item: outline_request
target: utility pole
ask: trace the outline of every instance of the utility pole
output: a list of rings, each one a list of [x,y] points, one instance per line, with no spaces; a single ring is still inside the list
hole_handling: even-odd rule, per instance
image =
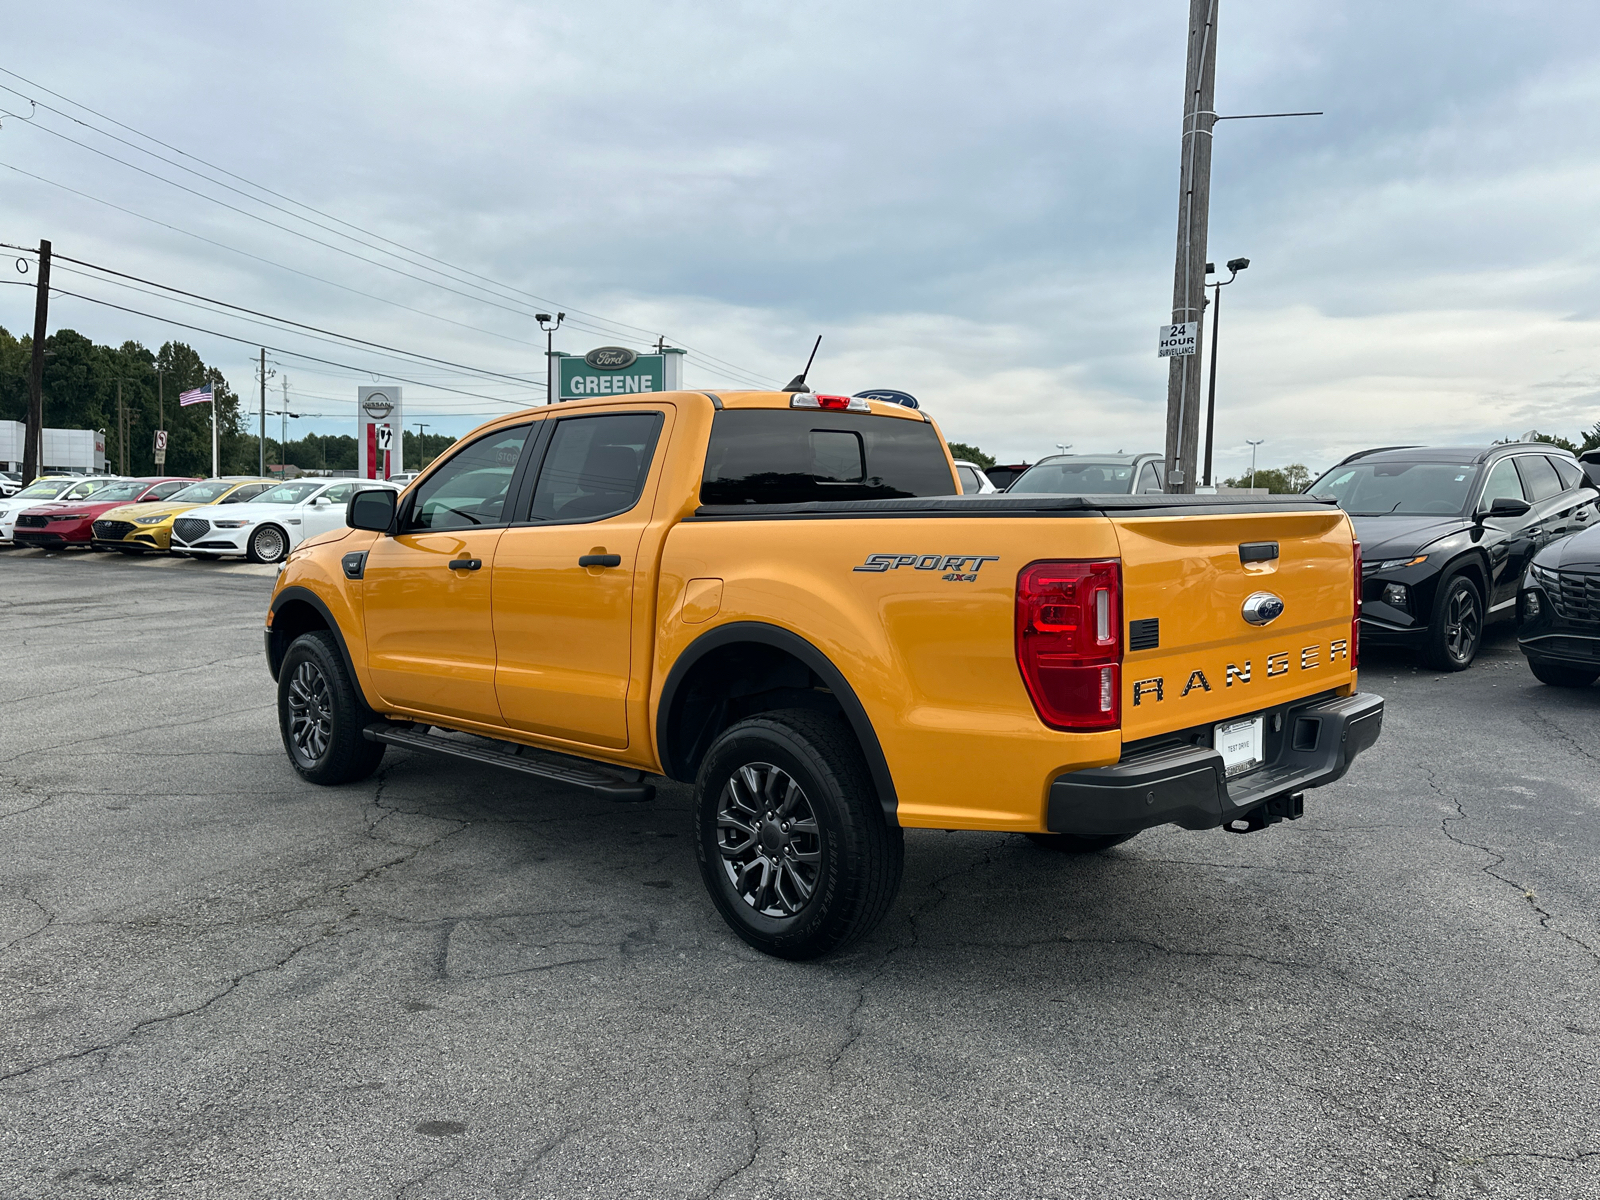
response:
[[[119,474],[126,477],[128,473],[127,467],[126,438],[125,426],[127,425],[122,389],[122,380],[119,376],[117,380],[117,415],[118,453]]]
[[[419,472],[426,465],[425,444],[424,438],[425,434],[425,429],[429,426],[425,423],[417,422],[419,443],[418,468]],[[404,469],[403,456],[402,457],[402,470]]]
[[[42,405],[42,374],[48,318],[48,297],[51,251],[51,243],[47,240],[41,240],[38,253],[39,275],[36,287],[36,308],[31,353],[28,418],[25,439],[22,483],[26,485],[36,478],[42,467],[43,420]]]
[[[259,457],[258,474],[264,478],[266,474],[265,454],[266,378],[265,351],[263,347],[260,351],[259,381],[260,415],[258,442]]]
[[[1216,117],[1214,106],[1217,0],[1190,0],[1172,323],[1196,323],[1197,333],[1193,354],[1173,356],[1170,361],[1166,437],[1166,492],[1190,493],[1194,492],[1199,409],[1201,395],[1202,331],[1198,330],[1204,301],[1212,132]]]

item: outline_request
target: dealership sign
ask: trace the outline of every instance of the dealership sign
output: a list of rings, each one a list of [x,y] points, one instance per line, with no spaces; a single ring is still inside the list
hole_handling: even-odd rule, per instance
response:
[[[623,347],[607,346],[594,349],[582,356],[558,354],[558,400],[572,400],[611,395],[644,394],[678,390],[681,386],[682,350],[671,348],[655,354],[640,354]]]

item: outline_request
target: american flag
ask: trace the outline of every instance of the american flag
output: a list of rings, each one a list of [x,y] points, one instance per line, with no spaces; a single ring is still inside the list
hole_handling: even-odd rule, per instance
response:
[[[213,401],[213,387],[209,383],[200,387],[186,391],[181,392],[179,397],[180,405],[185,406],[201,403],[208,403]]]

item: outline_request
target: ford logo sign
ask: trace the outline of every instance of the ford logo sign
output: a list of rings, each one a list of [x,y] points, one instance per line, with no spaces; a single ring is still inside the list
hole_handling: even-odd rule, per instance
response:
[[[913,409],[919,409],[920,405],[916,398],[903,391],[892,389],[874,389],[855,393],[855,397],[889,402]]]
[[[1285,610],[1284,601],[1276,595],[1266,592],[1256,592],[1243,601],[1242,613],[1244,620],[1252,625],[1265,626],[1280,616]]]
[[[584,361],[589,367],[600,370],[623,370],[633,365],[639,356],[633,351],[624,347],[609,346],[593,349],[585,354]]]

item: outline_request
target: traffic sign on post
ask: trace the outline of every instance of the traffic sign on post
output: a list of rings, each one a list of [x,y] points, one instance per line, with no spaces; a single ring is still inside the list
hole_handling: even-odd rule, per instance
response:
[[[154,462],[157,467],[163,467],[165,463],[168,440],[168,434],[166,430],[156,430],[154,434]]]
[[[392,426],[387,424],[376,425],[376,439],[377,449],[388,452],[392,447],[392,439],[393,433]]]

